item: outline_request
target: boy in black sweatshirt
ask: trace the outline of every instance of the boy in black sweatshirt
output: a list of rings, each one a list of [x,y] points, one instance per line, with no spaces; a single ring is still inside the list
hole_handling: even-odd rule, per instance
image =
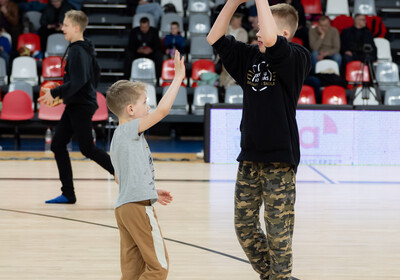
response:
[[[46,201],[46,203],[65,203],[72,204],[76,202],[73,181],[71,164],[68,151],[66,147],[73,134],[77,137],[80,149],[83,155],[93,160],[114,176],[114,170],[109,155],[105,152],[94,145],[92,134],[92,117],[98,107],[95,88],[97,72],[98,71],[94,48],[91,43],[85,40],[83,36],[83,32],[88,24],[88,17],[81,11],[71,10],[65,14],[65,16],[62,29],[66,38],[70,43],[63,60],[63,65],[65,66],[64,81],[63,85],[52,90],[44,88],[42,88],[45,94],[37,100],[51,107],[57,100],[62,100],[66,105],[65,109],[52,140],[51,149],[54,153],[57,164],[62,185],[62,194],[56,198]]]
[[[248,45],[237,41],[231,36],[224,36],[230,20],[238,6],[247,0],[228,0],[213,26],[207,38],[221,58],[225,68],[243,89],[244,93],[241,128],[241,151],[238,157],[239,165],[235,191],[235,228],[238,239],[252,266],[262,279],[274,279],[287,280],[291,279],[292,261],[292,239],[294,223],[295,175],[300,158],[299,138],[296,120],[296,107],[302,86],[311,66],[310,54],[304,47],[290,42],[297,28],[298,18],[296,10],[288,4],[280,4],[270,7],[267,0],[256,0],[259,23],[258,46]],[[264,216],[266,227],[266,234],[260,229],[259,212],[262,203],[264,203]]]

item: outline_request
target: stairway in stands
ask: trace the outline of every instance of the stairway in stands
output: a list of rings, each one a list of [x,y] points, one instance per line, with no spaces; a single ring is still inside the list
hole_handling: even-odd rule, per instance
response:
[[[95,46],[98,60],[102,70],[100,82],[98,88],[100,92],[105,93],[108,87],[113,83],[123,77],[124,62],[125,50],[128,44],[129,36],[129,32],[132,26],[132,21],[133,17],[127,14],[127,6],[125,0],[85,0],[83,7],[83,11],[89,16],[89,24],[84,35],[91,40]]]

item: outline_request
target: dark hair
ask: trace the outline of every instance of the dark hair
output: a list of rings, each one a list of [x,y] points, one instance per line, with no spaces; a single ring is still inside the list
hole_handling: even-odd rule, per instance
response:
[[[179,29],[180,26],[178,22],[176,21],[174,21],[169,24],[171,25],[177,25]]]
[[[146,17],[142,17],[140,20],[140,23],[148,23],[149,21],[150,20]]]

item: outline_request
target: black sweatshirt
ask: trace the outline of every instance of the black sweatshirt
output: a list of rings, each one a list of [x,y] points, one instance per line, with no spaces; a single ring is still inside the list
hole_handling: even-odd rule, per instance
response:
[[[237,159],[239,161],[270,162],[283,162],[291,164],[296,170],[300,160],[299,137],[296,119],[296,108],[303,82],[310,70],[311,65],[310,54],[304,47],[293,43],[288,43],[286,38],[279,36],[275,45],[266,49],[265,54],[261,53],[257,45],[250,45],[237,41],[231,36],[223,36],[213,46],[219,55],[226,69],[242,88],[244,92],[242,120],[240,125],[241,133],[241,151]]]
[[[51,90],[51,93],[54,98],[58,96],[62,99],[67,106],[75,104],[86,105],[90,105],[96,107],[98,107],[97,103],[95,85],[94,68],[95,51],[93,46],[89,41],[85,40],[86,41],[78,41],[71,43],[67,49],[63,59],[63,65],[65,65],[64,72],[63,85]]]

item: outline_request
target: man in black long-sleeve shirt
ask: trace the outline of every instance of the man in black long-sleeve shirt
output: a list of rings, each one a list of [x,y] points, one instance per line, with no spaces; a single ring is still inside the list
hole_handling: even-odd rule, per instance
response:
[[[357,14],[354,19],[354,26],[344,29],[341,34],[341,51],[343,59],[342,66],[342,70],[345,71],[346,63],[357,60],[362,61],[366,60],[366,54],[364,51],[364,46],[369,44],[372,49],[369,55],[370,62],[376,61],[377,57],[377,49],[373,39],[373,35],[366,26],[366,20],[365,15]]]
[[[129,79],[130,74],[131,70],[132,61],[138,58],[148,58],[154,61],[156,68],[156,74],[158,79],[161,75],[161,71],[163,56],[161,50],[161,43],[160,39],[158,35],[158,30],[150,25],[149,18],[143,17],[140,21],[140,26],[132,29],[130,33],[129,42],[127,49],[125,63],[125,78]]]
[[[62,194],[56,198],[46,201],[46,203],[63,203],[72,204],[76,202],[73,181],[71,164],[68,151],[66,147],[72,136],[75,135],[78,141],[79,147],[83,155],[93,160],[105,169],[112,175],[114,175],[114,169],[108,154],[94,145],[92,134],[92,117],[98,107],[95,87],[97,75],[96,70],[95,52],[92,44],[83,38],[83,32],[88,22],[86,15],[81,11],[72,10],[66,13],[62,29],[66,39],[71,43],[66,52],[63,62],[65,66],[64,83],[60,87],[53,89],[41,89],[46,93],[37,101],[45,103],[41,106],[49,105],[53,105],[55,99],[60,97],[66,105],[65,109],[52,140],[51,149],[54,153],[57,164],[62,185]]]

